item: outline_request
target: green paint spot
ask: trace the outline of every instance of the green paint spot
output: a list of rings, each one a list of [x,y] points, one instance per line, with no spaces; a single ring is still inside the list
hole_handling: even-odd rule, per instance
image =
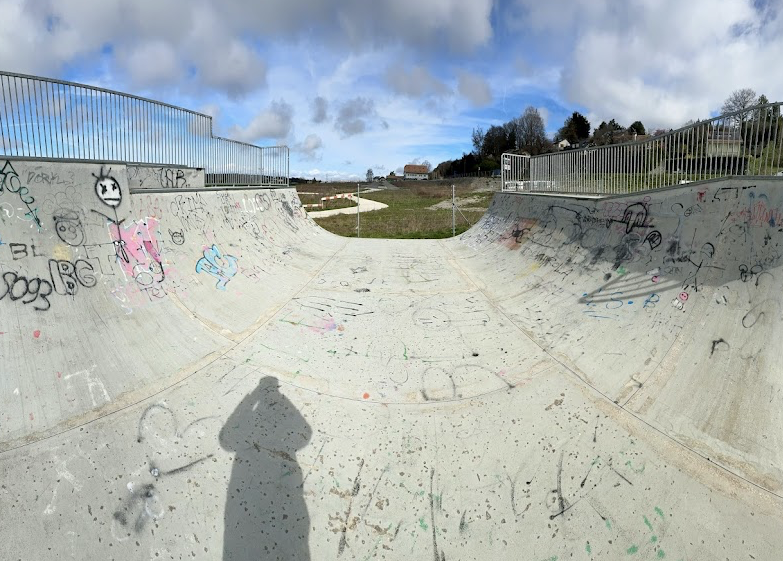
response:
[[[651,538],[650,542],[652,543],[656,543],[658,541],[658,537],[655,535],[654,534]]]
[[[645,470],[646,464],[641,466],[641,468],[637,469],[633,467],[631,460],[629,460],[624,464],[627,466],[633,471],[638,474],[642,474]]]
[[[249,363],[251,360],[251,358],[247,358],[245,361],[245,363]]]
[[[612,528],[611,521],[608,519],[606,519],[605,522],[607,528],[611,530]]]
[[[326,352],[330,354],[336,355],[337,351],[335,350],[330,350]]]
[[[643,518],[645,525],[650,529],[648,530],[653,531],[652,525],[651,524],[646,516],[643,516]]]
[[[628,273],[628,271],[622,266],[620,266],[617,270],[617,274],[620,276],[622,276]]]
[[[419,519],[419,523],[420,527],[424,530],[428,530],[428,526],[425,522],[423,517]]]
[[[655,509],[656,514],[662,518],[660,519],[664,519],[664,515],[663,512],[660,508],[656,506]]]
[[[591,546],[589,542],[586,543],[586,547],[585,549],[587,554],[590,555],[591,553]]]
[[[403,355],[405,360],[408,360],[407,350],[407,346],[405,344],[404,346],[404,353]]]
[[[657,556],[660,560],[661,559],[665,558],[665,553],[661,548],[658,552]]]
[[[635,545],[633,545],[627,549],[627,554],[630,555],[637,553],[639,548]]]

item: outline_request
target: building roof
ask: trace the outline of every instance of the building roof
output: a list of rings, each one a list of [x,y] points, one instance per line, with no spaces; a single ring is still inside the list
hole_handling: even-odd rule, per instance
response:
[[[419,174],[428,174],[429,171],[426,165],[421,165],[409,164],[404,166],[404,173]]]

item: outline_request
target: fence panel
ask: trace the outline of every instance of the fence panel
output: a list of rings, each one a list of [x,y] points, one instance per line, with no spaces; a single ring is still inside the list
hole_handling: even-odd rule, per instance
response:
[[[658,188],[697,181],[742,175],[766,176],[783,174],[783,119],[781,115],[781,102],[755,106],[700,122],[661,135],[630,143],[584,148],[534,156],[503,154],[503,190],[549,191],[564,193],[600,194],[624,193]]]
[[[289,182],[289,152],[286,146],[261,147],[212,135],[212,117],[168,104],[110,90],[63,81],[0,71],[0,152],[4,156],[150,164],[177,167],[204,168],[207,185],[258,185],[287,186]]]

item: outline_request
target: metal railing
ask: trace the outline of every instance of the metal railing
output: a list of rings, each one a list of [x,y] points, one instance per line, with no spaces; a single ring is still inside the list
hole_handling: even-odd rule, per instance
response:
[[[83,161],[116,162],[204,168],[207,183],[217,185],[288,185],[289,169],[289,152],[286,146],[261,147],[212,135],[212,117],[168,104],[101,88],[52,79],[5,72],[0,72],[0,150],[3,156],[31,158],[65,159]]]
[[[689,125],[677,130],[635,142],[570,150],[531,157],[513,154],[502,154],[502,190],[546,191],[564,193],[605,194],[624,193],[670,186],[695,181],[742,175],[766,176],[783,175],[783,120],[781,116],[781,102],[752,107]]]

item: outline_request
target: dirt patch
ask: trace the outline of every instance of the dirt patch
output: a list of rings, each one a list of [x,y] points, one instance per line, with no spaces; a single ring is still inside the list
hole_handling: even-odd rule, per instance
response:
[[[472,196],[466,197],[459,197],[455,199],[456,206],[461,209],[486,211],[485,207],[476,206],[470,209],[470,205],[478,205],[482,202],[482,197]],[[444,200],[427,208],[433,210],[450,209],[452,205],[452,200]]]

